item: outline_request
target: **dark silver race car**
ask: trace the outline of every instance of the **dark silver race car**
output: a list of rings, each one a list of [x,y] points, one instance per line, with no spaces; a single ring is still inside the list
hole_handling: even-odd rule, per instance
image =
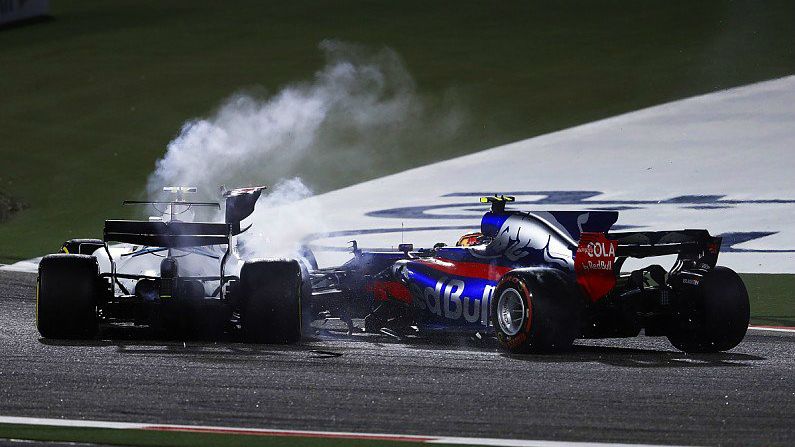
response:
[[[246,230],[239,223],[251,213],[264,187],[236,189],[225,193],[225,222],[191,222],[193,211],[200,208],[220,206],[214,202],[192,202],[184,200],[184,193],[195,192],[195,188],[174,187],[167,190],[178,195],[174,201],[154,202],[128,201],[124,204],[155,206],[162,214],[148,220],[105,220],[103,239],[76,239],[65,242],[60,253],[46,256],[40,261],[37,287],[36,322],[41,336],[53,338],[92,338],[103,328],[138,326],[154,329],[158,335],[209,338],[233,332],[249,342],[287,342],[300,340],[301,332],[302,265],[296,260],[243,259],[235,248],[234,237]]]

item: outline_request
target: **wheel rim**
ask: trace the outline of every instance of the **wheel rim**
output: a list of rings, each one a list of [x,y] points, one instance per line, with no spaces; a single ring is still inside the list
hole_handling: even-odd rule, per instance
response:
[[[497,307],[497,318],[500,328],[506,335],[511,336],[516,335],[521,329],[525,321],[526,315],[526,309],[524,300],[519,292],[515,289],[511,288],[507,288],[499,296]]]

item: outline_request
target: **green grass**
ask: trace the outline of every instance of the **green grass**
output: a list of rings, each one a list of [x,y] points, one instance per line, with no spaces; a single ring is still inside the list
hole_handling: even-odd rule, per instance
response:
[[[232,6],[213,0],[183,2],[72,0],[52,2],[54,20],[0,31],[0,190],[26,202],[29,207],[0,225],[0,262],[9,262],[53,251],[65,238],[99,236],[103,218],[123,216],[119,201],[140,196],[155,162],[186,119],[210,114],[224,98],[241,89],[260,87],[271,92],[289,83],[309,79],[324,63],[316,45],[327,37],[395,50],[405,59],[422,95],[437,98],[452,94],[468,113],[471,125],[454,140],[404,148],[401,156],[376,159],[368,170],[333,176],[313,169],[311,163],[300,164],[284,176],[302,175],[318,193],[396,171],[684,97],[795,73],[795,3],[788,1],[758,3],[665,1],[645,2],[580,1],[567,3],[426,1],[408,0],[398,2],[297,0],[288,2],[238,1]]]
[[[54,441],[84,443],[104,445],[175,447],[229,447],[246,446],[257,447],[261,446],[274,447],[290,446],[339,447],[345,446],[358,447],[376,446],[381,447],[411,447],[423,445],[417,442],[317,438],[310,437],[272,436],[179,432],[171,432],[129,429],[86,428],[45,426],[14,424],[0,424],[0,439],[17,439],[43,441]]]
[[[795,275],[787,274],[741,274],[742,278],[746,285],[751,303],[751,323],[758,325],[783,326],[795,327]]]

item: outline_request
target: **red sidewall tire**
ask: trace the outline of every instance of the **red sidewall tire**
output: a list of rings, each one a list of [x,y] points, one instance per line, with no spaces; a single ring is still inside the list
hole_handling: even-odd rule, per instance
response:
[[[584,296],[569,272],[548,268],[527,268],[513,270],[507,273],[500,281],[495,289],[490,308],[492,324],[501,346],[510,352],[519,353],[543,353],[560,352],[570,349],[574,340],[582,334],[582,319],[585,302]],[[500,325],[498,308],[502,294],[511,289],[517,290],[525,307],[526,315],[519,331],[514,334],[506,333]]]
[[[524,352],[533,327],[533,313],[532,294],[520,276],[506,275],[500,281],[495,289],[491,313],[498,340],[502,346],[512,352]],[[510,335],[499,329],[499,325],[497,311],[500,298],[504,292],[509,289],[517,290],[523,301],[525,311],[521,328],[516,334]]]

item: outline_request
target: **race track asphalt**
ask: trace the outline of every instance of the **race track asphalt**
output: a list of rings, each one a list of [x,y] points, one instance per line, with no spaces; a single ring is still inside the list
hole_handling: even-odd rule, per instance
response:
[[[674,350],[665,339],[647,338],[579,342],[574,352],[555,356],[509,356],[498,351],[492,340],[460,339],[399,341],[386,336],[326,336],[294,346],[257,346],[234,343],[160,342],[131,339],[74,343],[40,339],[34,324],[34,274],[0,271],[0,415],[251,427],[557,440],[706,445],[795,445],[795,336],[790,334],[750,332],[743,343],[728,354],[686,355]]]

